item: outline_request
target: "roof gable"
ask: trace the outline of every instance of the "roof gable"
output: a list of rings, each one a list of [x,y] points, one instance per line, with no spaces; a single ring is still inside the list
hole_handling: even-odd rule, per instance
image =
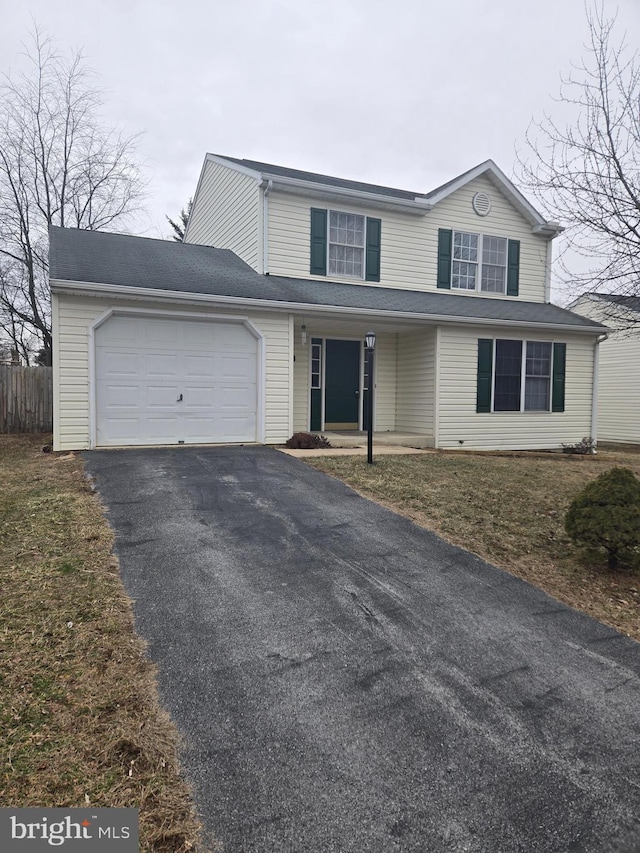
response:
[[[453,179],[426,193],[415,192],[340,178],[276,165],[258,161],[211,154],[207,154],[205,161],[210,160],[244,172],[255,177],[257,181],[274,182],[281,188],[332,192],[353,198],[385,201],[424,213],[435,208],[442,201],[480,176],[485,176],[513,205],[531,226],[534,232],[545,237],[554,237],[564,229],[557,223],[549,222],[541,215],[492,160],[484,161]]]

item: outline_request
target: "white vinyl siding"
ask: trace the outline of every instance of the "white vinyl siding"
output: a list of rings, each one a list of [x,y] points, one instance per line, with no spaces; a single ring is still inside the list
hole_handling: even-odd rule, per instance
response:
[[[308,432],[310,427],[310,385],[309,362],[312,337],[318,337],[307,332],[307,343],[304,347],[301,342],[301,324],[296,323],[294,331],[294,349],[295,355],[293,385],[293,432]]]
[[[54,349],[54,387],[56,391],[54,406],[54,449],[59,450],[87,449],[90,445],[90,409],[91,405],[89,335],[89,329],[96,320],[111,308],[138,310],[168,311],[177,318],[191,314],[202,316],[246,316],[263,335],[265,348],[264,427],[266,443],[281,443],[290,436],[289,396],[290,392],[290,344],[288,316],[284,313],[231,311],[223,309],[205,309],[192,305],[177,306],[166,301],[153,301],[113,300],[53,294],[54,315],[57,319]]]
[[[482,175],[439,203],[430,213],[419,215],[386,210],[370,206],[357,206],[363,215],[381,218],[381,271],[379,283],[363,282],[369,286],[379,286],[426,291],[437,291],[438,228],[448,228],[462,232],[494,235],[520,241],[519,297],[514,297],[477,291],[469,293],[458,290],[450,291],[464,298],[500,298],[545,302],[546,269],[548,241],[533,234],[531,226],[487,178]],[[273,274],[310,279],[310,207],[336,208],[336,204],[274,190],[268,197],[269,270]],[[492,198],[491,212],[485,217],[480,217],[472,210],[471,199],[476,192],[487,192]],[[330,279],[360,285],[352,277],[332,275]],[[350,203],[349,208],[356,212],[356,205]]]
[[[426,328],[418,332],[402,333],[398,337],[397,387],[397,408],[396,427],[398,431],[426,435],[433,439],[434,402],[435,386],[435,328]]]
[[[465,449],[559,449],[563,443],[575,443],[591,433],[592,380],[594,338],[557,331],[553,336],[512,332],[496,334],[495,328],[488,327],[468,328],[442,326],[441,331],[439,362],[440,366],[439,389],[439,447]],[[564,412],[504,412],[476,413],[478,346],[478,339],[497,337],[526,341],[531,338],[566,343],[566,384]]]
[[[613,333],[609,339],[600,344],[598,394],[598,440],[640,444],[640,329],[632,333]]]
[[[640,443],[640,326],[634,330],[615,331],[616,326],[624,322],[624,317],[616,318],[614,306],[610,303],[604,303],[606,311],[601,300],[584,296],[571,309],[611,328],[608,339],[599,344],[597,440],[626,443]],[[640,324],[640,313],[637,318]]]
[[[375,381],[374,412],[374,427],[377,432],[392,431],[396,429],[396,387],[397,365],[397,335],[380,333],[376,336],[376,345],[374,353],[374,375]]]
[[[201,180],[190,218],[187,242],[232,250],[254,269],[258,269],[259,259],[260,192],[257,181],[252,177],[228,168],[214,162],[206,161]]]

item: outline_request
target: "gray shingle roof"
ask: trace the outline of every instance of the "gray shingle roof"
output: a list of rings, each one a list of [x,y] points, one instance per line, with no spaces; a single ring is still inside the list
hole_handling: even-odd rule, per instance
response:
[[[358,309],[364,313],[386,311],[391,316],[401,314],[467,319],[511,321],[515,323],[569,326],[581,330],[606,328],[591,320],[551,304],[488,298],[479,298],[439,292],[406,291],[401,289],[264,275],[259,274],[229,250],[119,234],[52,227],[50,231],[50,275],[52,280],[110,285],[132,288],[149,288],[166,291],[278,302],[285,308],[291,303],[313,306]]]
[[[229,157],[225,155],[214,155],[252,170],[276,176],[285,177],[353,190],[409,200],[413,200],[417,197],[426,197],[424,193],[414,192],[361,182],[349,180],[321,174],[279,166],[258,161]]]
[[[640,312],[640,296],[631,296],[597,293],[592,294],[602,300],[618,305],[625,309],[635,312]]]

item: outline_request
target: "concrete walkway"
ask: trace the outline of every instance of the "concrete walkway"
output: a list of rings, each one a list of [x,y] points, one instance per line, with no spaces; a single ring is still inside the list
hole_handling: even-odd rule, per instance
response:
[[[277,447],[276,449],[291,456],[303,459],[305,458],[323,456],[367,456],[366,440],[364,447],[341,447],[321,448],[304,450],[302,449],[291,449],[284,447]],[[434,453],[437,451],[403,446],[389,445],[383,445],[374,447],[374,461],[377,456],[398,455],[418,455],[428,453]]]

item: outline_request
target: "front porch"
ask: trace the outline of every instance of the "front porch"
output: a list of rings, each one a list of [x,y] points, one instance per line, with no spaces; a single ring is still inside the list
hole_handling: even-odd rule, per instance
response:
[[[293,431],[316,432],[327,436],[333,447],[366,447],[368,398],[371,381],[364,341],[367,330],[371,327],[377,333],[373,372],[374,404],[373,421],[375,441],[378,445],[415,448],[434,448],[435,406],[436,327],[427,323],[382,321],[379,317],[373,322],[364,318],[343,319],[312,317],[297,317],[294,327]]]
[[[374,449],[378,447],[403,447],[419,449],[429,449],[434,447],[430,436],[392,431],[374,431],[373,438]],[[328,439],[333,448],[367,448],[367,432],[354,430],[345,431],[326,431],[319,433]]]

